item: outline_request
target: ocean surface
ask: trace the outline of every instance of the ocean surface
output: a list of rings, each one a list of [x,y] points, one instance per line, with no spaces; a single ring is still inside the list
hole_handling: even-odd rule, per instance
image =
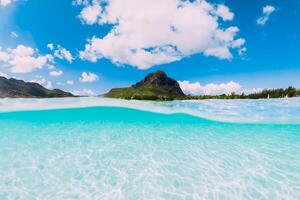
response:
[[[300,98],[265,100],[213,100],[160,102],[116,100],[93,97],[89,98],[41,99],[0,99],[0,200],[12,199],[29,200],[38,199],[42,200],[81,199],[85,200],[122,199],[136,200],[141,199],[164,199],[247,200],[296,200],[300,199]]]

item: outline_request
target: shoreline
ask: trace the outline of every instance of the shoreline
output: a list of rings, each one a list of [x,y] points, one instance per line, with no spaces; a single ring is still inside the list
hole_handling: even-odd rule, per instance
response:
[[[133,109],[164,114],[174,114],[181,113],[208,119],[215,121],[229,122],[254,123],[263,123],[300,124],[300,98],[279,99],[241,100],[236,99],[232,100],[220,100],[216,99],[210,100],[188,100],[166,101],[151,101],[129,100],[116,99],[93,97],[83,97],[81,98],[68,98],[46,99],[0,99],[0,113],[9,112],[30,111],[51,110],[70,109],[96,107],[116,107]],[[274,115],[274,110],[276,111],[276,115]]]

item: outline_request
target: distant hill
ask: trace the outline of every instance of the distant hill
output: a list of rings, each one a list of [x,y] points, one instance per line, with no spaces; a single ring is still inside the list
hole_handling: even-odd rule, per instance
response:
[[[8,79],[4,77],[0,77],[0,98],[7,98],[5,97],[14,98],[47,98],[70,97],[74,97],[74,95],[68,92],[65,92],[59,89],[49,90],[37,83],[25,82],[21,80],[17,80],[12,78]]]
[[[126,99],[149,100],[165,100],[184,99],[185,95],[181,89],[177,81],[173,79],[168,77],[163,71],[157,71],[148,75],[141,81],[130,87],[126,88],[115,88],[106,94],[105,93],[105,97],[116,98]]]

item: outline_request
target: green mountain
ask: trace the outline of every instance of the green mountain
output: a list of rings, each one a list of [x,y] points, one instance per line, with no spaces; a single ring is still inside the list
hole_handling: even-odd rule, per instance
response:
[[[116,98],[126,99],[149,100],[165,100],[184,99],[185,95],[182,91],[177,81],[168,77],[163,71],[157,71],[148,75],[141,81],[130,87],[126,88],[115,88],[106,94],[105,93],[105,97]]]
[[[21,80],[17,80],[12,78],[8,79],[4,77],[0,77],[0,98],[48,98],[69,97],[74,97],[74,95],[70,93],[57,89],[51,90],[49,90],[38,84],[37,83],[25,82]]]

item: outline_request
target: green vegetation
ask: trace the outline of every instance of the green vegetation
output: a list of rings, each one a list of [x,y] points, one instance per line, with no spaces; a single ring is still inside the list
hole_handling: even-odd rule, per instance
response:
[[[146,100],[167,100],[184,99],[186,97],[180,88],[178,82],[168,77],[165,73],[161,71],[157,71],[146,76],[143,80],[132,86],[127,88],[118,88],[112,89],[109,93],[105,94],[106,97],[115,98],[127,99]]]
[[[74,97],[74,95],[68,92],[64,92],[64,91],[58,89],[50,90],[45,88],[37,83],[25,82],[21,80],[17,80],[12,78],[8,79],[4,77],[0,77],[0,98],[48,98],[69,97]]]
[[[276,98],[293,97],[300,96],[300,90],[297,90],[296,88],[289,86],[291,87],[289,87],[285,89],[276,89],[264,90],[261,92],[254,93],[250,94],[247,95],[243,93],[241,94],[237,94],[233,93],[229,95],[224,94],[222,95],[213,95],[193,96],[187,96],[186,99],[261,99],[272,98]]]
[[[241,94],[237,94],[233,93],[229,95],[224,94],[222,95],[218,95],[188,96],[184,95],[177,81],[168,77],[165,73],[161,71],[157,71],[146,76],[143,80],[132,86],[127,88],[118,88],[112,89],[109,93],[105,94],[105,97],[125,99],[148,100],[178,100],[209,99],[255,99],[272,98],[276,98],[293,97],[300,96],[300,91],[293,87],[289,87],[286,89],[280,89],[264,90],[260,92],[249,94],[247,95],[243,93]]]
[[[174,94],[166,87],[157,87],[147,84],[137,88],[132,87],[126,88],[117,88],[113,89],[108,93],[105,96],[107,97],[124,99],[131,100],[129,99],[144,100],[167,100],[184,99],[185,97],[181,95]]]
[[[118,88],[112,89],[109,93],[105,94],[105,97],[125,99],[148,100],[159,100],[163,101],[168,100],[175,100],[212,99],[257,99],[276,98],[293,97],[300,96],[300,91],[293,87],[289,87],[285,89],[278,89],[264,90],[260,92],[249,94],[237,94],[233,93],[229,95],[224,94],[222,95],[213,95],[191,96],[186,96],[182,91],[177,81],[168,77],[165,73],[161,71],[157,71],[146,76],[143,80],[132,86],[127,88]]]

